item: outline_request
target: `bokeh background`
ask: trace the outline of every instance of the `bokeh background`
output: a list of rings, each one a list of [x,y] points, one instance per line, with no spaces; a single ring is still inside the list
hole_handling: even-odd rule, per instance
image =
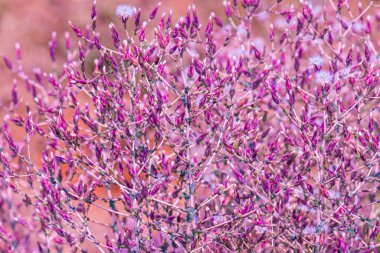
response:
[[[23,51],[23,65],[28,70],[32,70],[35,66],[48,71],[51,66],[51,62],[49,56],[48,41],[50,40],[52,31],[56,31],[58,36],[58,54],[60,46],[63,47],[64,39],[64,32],[71,30],[68,24],[68,20],[70,20],[79,27],[83,28],[90,23],[90,11],[93,0],[0,0],[0,54],[4,54],[11,57],[15,54],[14,46],[16,41],[20,43]],[[142,13],[143,17],[147,17],[159,0],[97,0],[98,18],[99,30],[102,31],[103,36],[109,33],[108,28],[109,23],[118,21],[115,12],[116,7],[121,4],[127,4],[142,9]],[[186,15],[187,6],[192,3],[197,7],[199,18],[203,21],[207,20],[211,11],[222,16],[224,12],[223,3],[224,0],[161,0],[162,4],[160,9],[160,13],[164,12],[168,13],[172,8],[173,12],[174,20]],[[12,82],[13,76],[9,71],[5,71],[4,61],[0,61],[0,106],[6,104],[9,99],[9,93]],[[330,0],[307,0],[315,6],[322,6],[329,3]],[[263,29],[267,30],[269,24],[265,22],[261,25],[259,22],[256,28],[259,31]],[[275,2],[275,0],[261,0],[262,4],[269,6]],[[294,3],[299,3],[301,0],[282,0],[290,5]],[[355,0],[350,2],[354,10],[359,1]],[[364,7],[370,0],[361,0]],[[282,2],[281,6],[286,6]]]
[[[67,22],[70,20],[79,27],[83,28],[90,23],[90,12],[92,5],[92,0],[0,0],[0,53],[8,56],[14,59],[16,41],[21,44],[23,59],[23,65],[26,70],[31,70],[36,67],[48,71],[51,66],[49,55],[48,43],[51,38],[52,31],[56,31],[58,40],[58,50],[63,47],[65,31],[72,31]],[[142,9],[142,16],[146,18],[159,0],[97,0],[98,19],[98,27],[103,38],[109,34],[108,25],[111,22],[118,23],[118,19],[115,14],[116,7],[121,4],[127,4]],[[160,9],[160,13],[164,12],[168,13],[173,8],[173,12],[174,20],[186,15],[187,6],[194,3],[198,8],[199,16],[203,18],[208,17],[211,11],[223,13],[223,0],[164,0]],[[14,77],[5,67],[3,61],[0,62],[0,106],[6,104],[9,98],[9,92]]]

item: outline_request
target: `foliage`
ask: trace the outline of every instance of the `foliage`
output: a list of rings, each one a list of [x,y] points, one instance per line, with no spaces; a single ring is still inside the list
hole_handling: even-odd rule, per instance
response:
[[[353,11],[354,1],[326,1],[325,6],[312,6],[304,1],[291,5],[284,1],[235,0],[224,2],[225,16],[219,17],[213,13],[202,27],[195,6],[189,7],[186,16],[175,22],[171,14],[159,16],[159,3],[144,22],[142,11],[126,5],[117,7],[120,24],[110,24],[110,39],[101,40],[97,28],[97,12],[94,4],[91,14],[92,25],[85,30],[69,23],[80,43],[74,47],[68,32],[65,38],[67,57],[63,68],[56,68],[57,36],[54,32],[50,44],[50,55],[55,67],[47,73],[37,69],[31,75],[23,70],[20,45],[16,45],[16,63],[4,56],[5,65],[15,73],[10,106],[1,110],[5,116],[1,127],[0,180],[0,246],[2,252],[57,251],[83,252],[91,248],[100,252],[253,252],[268,251],[331,252],[355,250],[368,252],[379,247],[376,238],[379,232],[379,101],[379,44],[375,42],[375,31],[380,29],[380,17],[370,14],[380,7],[374,1]],[[268,32],[257,31],[257,21],[274,22],[263,25]],[[19,90],[25,90],[29,97],[21,98]],[[112,41],[113,47],[103,46]]]

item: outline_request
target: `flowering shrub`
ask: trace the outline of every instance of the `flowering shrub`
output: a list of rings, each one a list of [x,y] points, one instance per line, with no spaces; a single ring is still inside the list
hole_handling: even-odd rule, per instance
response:
[[[380,16],[374,12],[380,7],[375,1],[356,6],[354,1],[326,1],[325,6],[312,6],[304,1],[291,5],[285,1],[234,0],[224,2],[225,17],[212,14],[202,27],[195,7],[189,7],[186,16],[175,22],[171,13],[159,15],[159,3],[144,22],[142,11],[126,5],[117,7],[120,24],[110,24],[110,40],[101,40],[97,28],[97,15],[95,3],[91,13],[92,26],[84,29],[69,23],[79,42],[76,48],[67,32],[65,39],[67,58],[62,69],[56,65],[57,38],[54,32],[49,45],[54,68],[46,73],[37,69],[31,75],[23,70],[20,45],[16,45],[16,62],[4,56],[5,65],[16,74],[10,104],[1,110],[4,118],[1,128],[0,151],[0,247],[3,252],[47,252],[51,250],[76,252],[90,250],[94,252],[258,252],[262,251],[333,252],[373,252],[379,248],[379,124],[380,109],[379,44],[376,40],[380,26]],[[255,29],[255,22],[266,22],[267,32],[261,33]],[[31,95],[23,98],[18,94],[21,88]],[[103,46],[112,41],[113,47]]]

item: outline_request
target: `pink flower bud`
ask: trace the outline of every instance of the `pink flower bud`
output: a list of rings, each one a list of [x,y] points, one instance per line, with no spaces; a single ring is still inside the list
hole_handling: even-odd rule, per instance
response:
[[[351,65],[351,64],[353,60],[353,51],[354,50],[350,49],[346,58],[346,64],[347,66]]]
[[[192,23],[195,28],[199,29],[200,25],[200,24],[196,10],[195,6],[194,5],[192,6],[193,12],[193,21]]]
[[[16,52],[16,57],[18,61],[21,61],[22,56],[21,55],[21,48],[19,43],[17,43],[15,44]]]
[[[139,25],[140,27],[141,17],[141,9],[139,9],[135,14],[135,29],[138,29]]]
[[[145,26],[144,24],[140,32],[139,37],[139,41],[142,42],[145,40]]]
[[[6,57],[3,55],[3,59],[5,64],[8,69],[12,70],[13,66],[12,62]]]
[[[74,25],[73,25],[71,21],[69,21],[69,25],[70,25],[72,29],[79,38],[83,37],[83,35],[80,29]]]
[[[112,22],[109,26],[110,30],[111,29],[113,41],[115,47],[118,48],[119,48],[120,43],[120,39],[119,34],[115,27],[113,23]]]
[[[371,134],[374,130],[374,123],[373,114],[374,113],[370,112],[370,117],[368,125],[368,129],[370,132]]]
[[[232,11],[230,2],[226,1],[223,2],[223,3],[225,7],[225,12],[226,16],[230,18],[231,16],[232,18]]]
[[[13,81],[12,96],[12,102],[15,107],[18,103],[18,97],[17,86],[17,82],[15,78]]]
[[[219,27],[223,27],[223,21],[217,16],[213,13],[212,14],[213,19],[217,26],[218,25]]]
[[[51,58],[53,62],[54,61],[56,60],[56,49],[57,45],[56,38],[56,32],[53,32],[52,35],[52,39],[53,40],[49,41],[50,55]]]
[[[270,41],[272,41],[273,42],[275,37],[275,33],[273,24],[270,24],[270,28],[269,37]]]
[[[368,46],[368,43],[365,43],[365,49],[364,47],[365,57],[368,62],[369,62],[371,57],[371,52]]]
[[[96,0],[94,0],[93,3],[92,9],[91,12],[91,18],[92,20],[96,19],[97,14],[96,9]]]
[[[70,34],[67,32],[65,32],[65,44],[66,50],[70,50]]]
[[[178,46],[179,45],[175,45],[169,50],[169,54],[172,54],[177,50]]]
[[[150,20],[152,20],[156,17],[158,10],[161,5],[161,2],[159,2],[155,7],[151,13],[150,16]]]

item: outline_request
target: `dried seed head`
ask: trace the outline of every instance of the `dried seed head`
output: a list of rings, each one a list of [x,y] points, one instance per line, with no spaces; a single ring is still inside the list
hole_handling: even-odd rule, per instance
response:
[[[119,5],[117,6],[115,11],[116,15],[122,18],[128,18],[132,16],[135,12],[135,8],[129,5],[123,4],[124,5]]]

